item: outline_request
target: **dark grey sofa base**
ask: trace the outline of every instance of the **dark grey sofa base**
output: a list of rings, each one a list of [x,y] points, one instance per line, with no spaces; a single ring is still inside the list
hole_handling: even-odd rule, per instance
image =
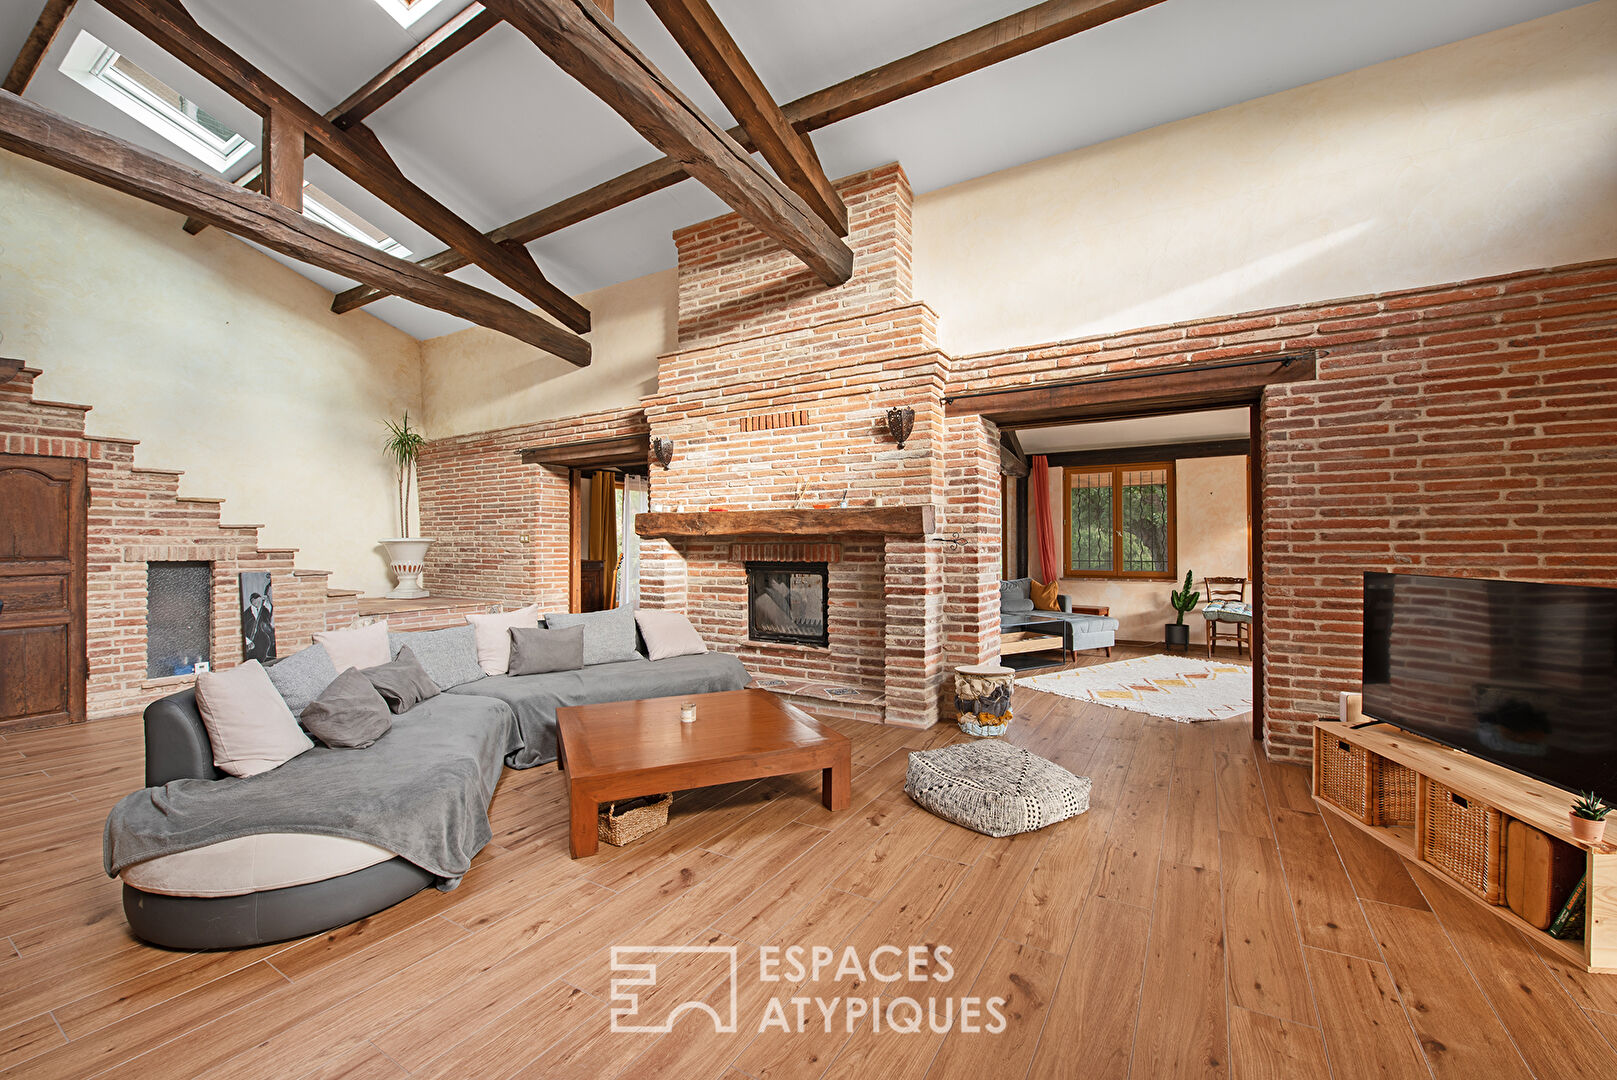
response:
[[[341,876],[297,886],[226,897],[181,897],[147,893],[124,884],[123,901],[127,921],[136,936],[151,944],[190,951],[247,947],[307,936],[357,921],[385,909],[436,883],[436,877],[400,857]]]

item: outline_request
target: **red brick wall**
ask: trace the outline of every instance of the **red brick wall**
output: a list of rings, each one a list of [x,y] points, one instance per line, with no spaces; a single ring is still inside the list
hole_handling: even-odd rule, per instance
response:
[[[1267,741],[1273,756],[1307,758],[1309,721],[1334,712],[1334,694],[1359,680],[1361,574],[1367,570],[1425,570],[1433,573],[1617,586],[1617,261],[1553,269],[1249,313],[958,359],[950,392],[1083,374],[1312,348],[1321,349],[1317,382],[1276,386],[1264,406],[1264,515]]]
[[[294,550],[258,548],[256,527],[220,524],[220,500],[178,497],[179,472],[134,466],[135,441],[86,435],[86,406],[35,400],[32,389],[37,370],[27,368],[0,388],[0,453],[86,459],[89,493],[87,572],[88,718],[125,715],[195,682],[192,676],[147,679],[146,588],[147,561],[205,561],[213,563],[211,662],[216,669],[233,666],[242,660],[238,572],[268,571],[274,588],[277,647],[282,656],[311,642],[313,633],[326,627],[327,572],[294,569]]]
[[[432,441],[417,464],[422,534],[435,540],[427,555],[424,582],[431,592],[457,597],[538,602],[544,610],[567,611],[570,510],[567,474],[519,461],[521,449],[563,444],[646,431],[645,418],[638,410],[616,410]]]

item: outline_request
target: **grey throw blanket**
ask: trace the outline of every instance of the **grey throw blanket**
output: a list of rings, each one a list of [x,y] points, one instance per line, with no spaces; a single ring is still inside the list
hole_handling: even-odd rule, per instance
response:
[[[743,689],[751,679],[741,661],[733,655],[711,652],[652,661],[647,659],[588,666],[577,670],[525,676],[491,676],[450,688],[445,694],[497,698],[515,710],[522,737],[522,746],[506,759],[511,768],[524,769],[557,759],[556,710],[561,707]]]
[[[333,749],[317,746],[276,769],[250,778],[184,779],[133,793],[114,806],[104,832],[104,865],[109,877],[138,862],[248,835],[266,833],[308,833],[350,838],[391,851],[446,881],[439,888],[453,887],[492,836],[487,809],[502,771],[504,757],[522,748],[514,714],[505,704],[493,698],[438,696],[394,718],[392,729],[367,749]]]

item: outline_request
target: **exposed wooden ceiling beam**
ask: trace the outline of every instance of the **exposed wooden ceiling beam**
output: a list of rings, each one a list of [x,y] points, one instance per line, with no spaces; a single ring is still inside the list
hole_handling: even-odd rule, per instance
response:
[[[729,111],[751,138],[751,142],[785,184],[841,236],[848,236],[847,210],[824,170],[808,136],[795,130],[707,0],[649,0],[649,5]]]
[[[944,399],[947,416],[979,414],[1004,429],[1053,426],[1088,419],[1117,419],[1199,410],[1244,404],[1261,399],[1265,387],[1278,383],[1314,380],[1316,373],[1315,350],[1307,349],[1298,352],[1225,361],[1167,366],[960,394]]]
[[[1049,0],[785,104],[781,109],[799,132],[807,133],[890,102],[1152,6],[1163,0]],[[681,182],[689,175],[679,160],[666,156],[505,225],[488,235],[526,244]],[[338,295],[332,309],[342,314],[385,297],[385,292],[359,285]],[[446,272],[468,265],[464,257],[451,248],[420,260],[423,267]],[[741,146],[750,147],[750,138],[739,124],[728,132]]]
[[[488,4],[564,70],[622,116],[660,151],[683,161],[685,169],[749,221],[798,257],[826,284],[836,286],[851,277],[853,254],[844,241],[795,194],[704,114],[646,59],[590,0],[489,0]]]
[[[573,330],[583,332],[589,329],[589,312],[546,279],[525,249],[497,244],[407,178],[384,153],[378,153],[374,142],[340,129],[202,28],[173,0],[102,0],[102,6],[260,114],[282,108],[304,129],[313,150],[346,175],[451,246]]]
[[[43,59],[75,5],[76,0],[46,0],[41,13],[30,31],[1,88],[15,94],[22,94],[37,71]]]
[[[466,47],[500,22],[498,17],[486,11],[480,3],[473,3],[424,40],[414,46],[338,104],[324,114],[338,129],[351,129],[432,69]],[[263,172],[259,169],[237,183],[251,190],[263,191]],[[185,231],[194,235],[202,231],[206,225],[189,218],[184,225]]]
[[[302,189],[304,180],[305,140],[304,131],[285,110],[272,109],[263,126],[263,167],[261,175],[266,178],[264,193],[275,202],[301,213],[303,209]]]
[[[345,129],[365,119],[431,70],[471,44],[501,22],[500,17],[486,10],[481,3],[473,3],[384,69],[325,115],[338,127]]]
[[[430,272],[314,222],[289,207],[87,127],[9,93],[0,93],[0,147],[172,210],[202,217],[214,226],[310,264],[358,280],[380,284],[402,297],[470,320],[515,337],[577,365],[586,367],[591,356],[589,343],[537,315],[465,283]]]

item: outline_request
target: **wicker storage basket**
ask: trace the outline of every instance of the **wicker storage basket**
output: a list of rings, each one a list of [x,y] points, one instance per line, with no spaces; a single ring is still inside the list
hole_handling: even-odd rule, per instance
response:
[[[1502,847],[1504,822],[1498,810],[1479,801],[1469,800],[1434,780],[1428,779],[1425,786],[1423,827],[1418,842],[1420,860],[1438,869],[1490,903],[1499,905],[1503,899]]]
[[[1415,824],[1417,794],[1416,773],[1408,766],[1374,755],[1372,785],[1372,824],[1380,826],[1411,826]]]
[[[666,825],[673,798],[672,792],[611,804],[600,812],[598,819],[598,835],[600,840],[614,846],[624,846]]]
[[[1340,739],[1321,729],[1316,729],[1315,759],[1318,778],[1318,795],[1360,820],[1370,824],[1370,801],[1372,757],[1364,748]]]

